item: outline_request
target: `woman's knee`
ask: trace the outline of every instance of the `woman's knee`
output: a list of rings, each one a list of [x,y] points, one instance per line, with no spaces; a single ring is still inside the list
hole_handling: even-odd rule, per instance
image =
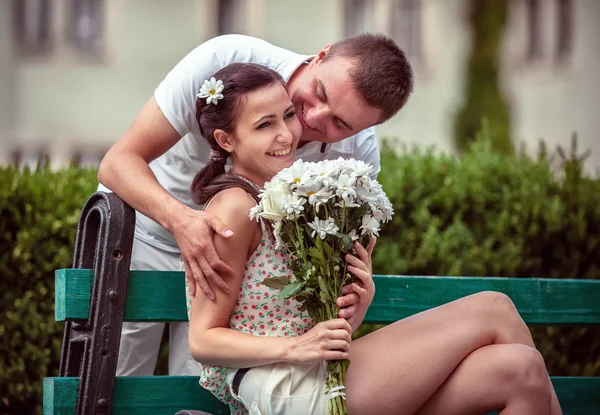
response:
[[[519,314],[513,302],[510,297],[503,293],[494,291],[483,291],[472,296],[478,310],[487,316],[498,317],[505,317],[517,315]]]
[[[478,316],[488,324],[495,326],[521,330],[526,327],[524,322],[511,298],[504,293],[492,291],[485,291],[472,295],[474,304],[475,302],[474,310]]]
[[[531,347],[519,344],[503,345],[502,357],[495,366],[499,373],[499,381],[511,386],[515,393],[520,394],[547,394],[550,392],[548,375],[544,360],[539,351]]]

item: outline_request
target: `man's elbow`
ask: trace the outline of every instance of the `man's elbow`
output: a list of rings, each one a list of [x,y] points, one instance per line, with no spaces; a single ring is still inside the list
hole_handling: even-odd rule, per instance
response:
[[[110,174],[112,169],[110,167],[112,159],[111,151],[109,151],[102,159],[99,165],[98,170],[98,181],[102,184],[110,188],[109,182],[110,180]]]

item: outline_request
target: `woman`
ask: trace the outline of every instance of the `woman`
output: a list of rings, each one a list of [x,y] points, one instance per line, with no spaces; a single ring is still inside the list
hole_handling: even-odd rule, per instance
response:
[[[235,236],[227,240],[215,234],[215,247],[236,273],[227,280],[232,293],[218,292],[213,302],[200,293],[187,301],[190,319],[189,344],[192,355],[202,363],[201,384],[230,406],[233,413],[272,414],[326,414],[325,360],[350,358],[351,362],[346,378],[347,407],[350,414],[380,413],[385,414],[479,414],[498,409],[504,414],[561,414],[560,408],[540,354],[535,348],[529,331],[510,300],[501,293],[485,292],[470,296],[407,318],[353,341],[350,334],[361,324],[375,291],[371,271],[371,254],[375,241],[366,249],[357,244],[357,256],[347,255],[350,270],[358,281],[345,287],[336,303],[341,307],[340,318],[315,325],[307,316],[297,311],[298,302],[277,300],[277,293],[257,283],[270,276],[288,276],[285,256],[274,249],[275,241],[267,225],[248,220],[248,212],[256,203],[257,190],[280,170],[291,165],[302,129],[282,80],[274,71],[255,64],[232,64],[217,72],[212,83],[207,81],[197,100],[197,118],[203,135],[211,144],[211,163],[197,174],[191,188],[194,201],[232,227]],[[230,158],[232,168],[226,174],[226,163]]]

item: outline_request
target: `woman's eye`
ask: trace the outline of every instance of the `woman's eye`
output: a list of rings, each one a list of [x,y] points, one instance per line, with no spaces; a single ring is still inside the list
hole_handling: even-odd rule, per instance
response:
[[[269,122],[265,122],[261,124],[258,127],[258,129],[262,129],[266,128],[272,124]]]
[[[288,119],[293,117],[297,114],[296,113],[295,111],[293,111],[289,112],[287,115],[286,113],[286,118],[288,118]]]

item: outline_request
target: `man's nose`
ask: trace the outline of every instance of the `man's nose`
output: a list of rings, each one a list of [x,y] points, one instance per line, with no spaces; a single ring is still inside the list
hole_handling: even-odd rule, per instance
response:
[[[307,116],[307,120],[309,124],[313,124],[313,122],[320,122],[330,116],[331,110],[330,112],[329,106],[323,103],[321,103],[314,107],[309,110]]]

